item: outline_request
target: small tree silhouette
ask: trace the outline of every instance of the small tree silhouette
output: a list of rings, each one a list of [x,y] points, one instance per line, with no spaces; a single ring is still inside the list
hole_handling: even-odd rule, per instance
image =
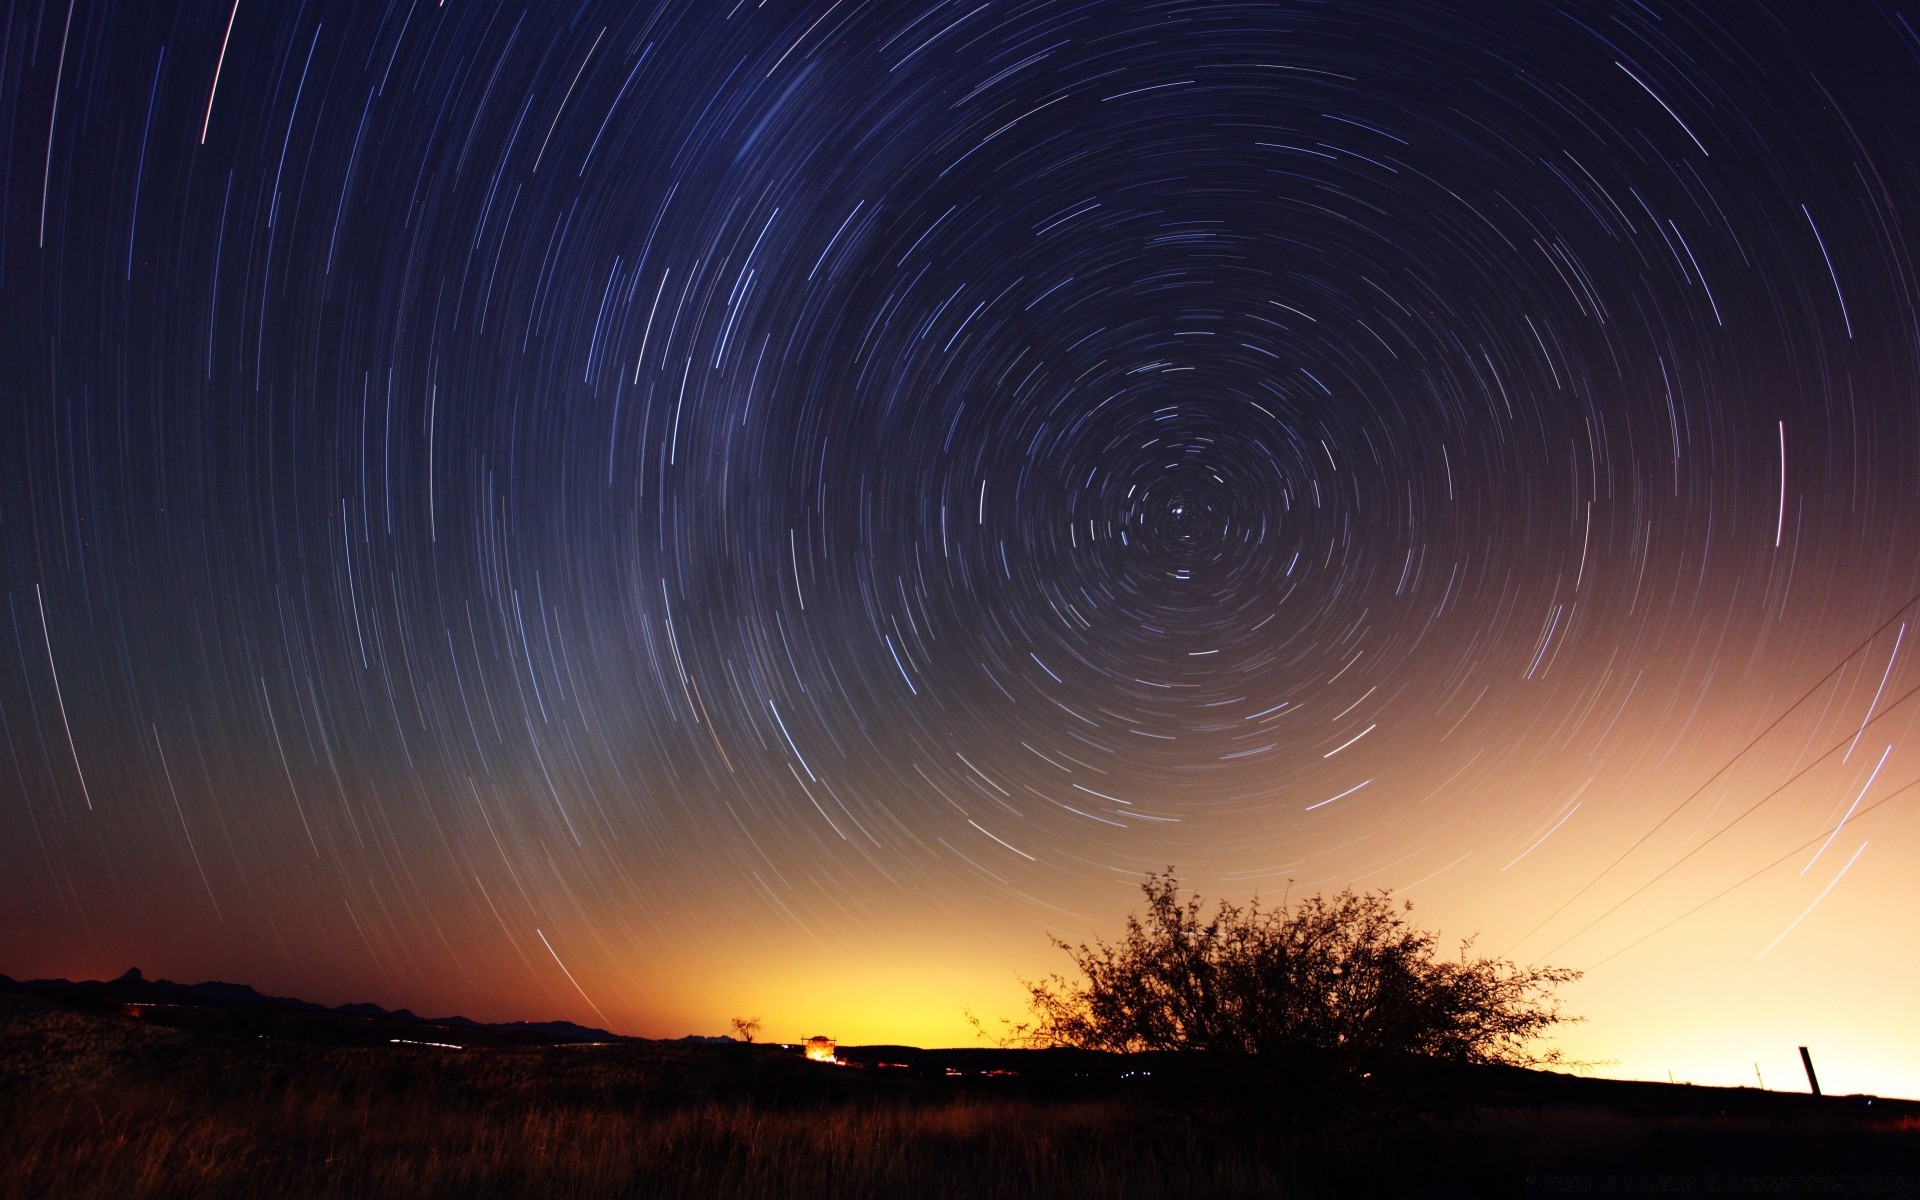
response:
[[[731,1026],[742,1042],[751,1045],[754,1041],[761,1027],[761,1020],[757,1017],[750,1018],[742,1017],[733,1017],[731,1021]]]
[[[1366,1102],[1405,1099],[1412,1081],[1437,1063],[1536,1066],[1562,1061],[1559,1051],[1538,1048],[1540,1034],[1564,1021],[1551,989],[1578,977],[1576,971],[1467,957],[1468,942],[1456,962],[1435,957],[1435,936],[1411,925],[1389,894],[1344,892],[1269,909],[1221,903],[1212,918],[1203,918],[1200,896],[1183,899],[1172,869],[1146,878],[1147,917],[1129,916],[1121,942],[1074,946],[1055,939],[1084,979],[1070,982],[1058,975],[1028,984],[1035,1021],[1013,1032],[1028,1044],[1105,1050],[1195,1052],[1212,1074],[1256,1086],[1287,1115],[1330,1114]]]

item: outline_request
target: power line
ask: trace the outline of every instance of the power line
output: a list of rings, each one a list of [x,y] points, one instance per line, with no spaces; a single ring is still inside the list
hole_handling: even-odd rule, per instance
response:
[[[1592,879],[1517,940],[1505,951],[1507,955],[1537,933],[1609,874],[1685,807],[1698,797],[1722,775],[1840,672],[1854,657],[1869,646],[1910,608],[1920,601],[1920,593],[1916,593],[1894,611],[1885,622],[1839,659],[1831,669],[1821,677],[1758,734]]]
[[[1816,835],[1788,851],[1779,858],[1726,888],[1692,908],[1592,964],[1588,969],[1596,968],[1634,948],[1691,916],[1791,859],[1824,836],[1830,836],[1849,821],[1844,821],[1832,829]],[[1920,787],[1920,780],[1915,780],[1895,790],[1853,816],[1852,821],[1862,820],[1878,808],[1904,793]]]
[[[1631,901],[1785,790],[1797,782],[1835,752],[1850,743],[1850,737],[1835,744],[1786,781],[1762,797],[1741,814],[1609,908],[1539,957],[1545,957],[1559,950]],[[1920,685],[1902,695],[1868,720],[1867,724],[1874,723],[1920,692]]]

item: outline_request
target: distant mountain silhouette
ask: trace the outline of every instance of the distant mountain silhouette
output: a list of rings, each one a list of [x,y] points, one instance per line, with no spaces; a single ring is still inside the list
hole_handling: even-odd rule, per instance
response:
[[[365,1001],[331,1007],[295,998],[265,995],[247,984],[213,981],[189,984],[149,979],[135,966],[116,979],[104,981],[53,979],[17,981],[0,974],[0,991],[11,991],[74,1009],[97,1011],[117,1009],[165,1024],[221,1028],[239,1034],[341,1044],[411,1041],[453,1045],[546,1045],[637,1040],[567,1021],[481,1023],[465,1016],[422,1018],[405,1007],[392,1011]]]

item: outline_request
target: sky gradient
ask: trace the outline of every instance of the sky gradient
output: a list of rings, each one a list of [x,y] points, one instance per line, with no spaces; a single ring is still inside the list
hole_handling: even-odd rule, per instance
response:
[[[1449,945],[1583,969],[1563,1047],[1617,1075],[1801,1087],[1795,1046],[1810,1044],[1827,1090],[1920,1096],[1920,749],[1920,604],[1919,10],[1897,3],[1230,3],[1034,0],[578,3],[17,0],[0,34],[0,913],[0,972],[244,979],[267,991],[497,1019],[563,1017],[650,1037],[712,1031],[757,1014],[768,1037],[967,1044],[966,1014],[1019,1016],[1019,981],[1065,965],[1047,939],[1116,932],[1145,871],[1169,867],[1211,897],[1393,887]]]

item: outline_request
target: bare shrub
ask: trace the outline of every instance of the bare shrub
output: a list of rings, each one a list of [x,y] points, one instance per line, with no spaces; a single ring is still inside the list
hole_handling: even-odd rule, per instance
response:
[[[1541,1035],[1565,1018],[1551,992],[1579,972],[1471,957],[1464,942],[1457,960],[1438,957],[1435,936],[1409,923],[1410,906],[1385,892],[1318,895],[1273,909],[1222,902],[1209,918],[1199,895],[1183,898],[1171,869],[1145,880],[1146,916],[1130,916],[1119,943],[1056,944],[1071,957],[1080,978],[1054,976],[1028,985],[1035,1020],[1016,1030],[1026,1044],[1124,1052],[1161,1051],[1196,1052],[1212,1067],[1250,1081],[1294,1112],[1342,1110],[1364,1093],[1383,1095],[1440,1064],[1546,1065],[1562,1061],[1559,1051],[1541,1046]]]

